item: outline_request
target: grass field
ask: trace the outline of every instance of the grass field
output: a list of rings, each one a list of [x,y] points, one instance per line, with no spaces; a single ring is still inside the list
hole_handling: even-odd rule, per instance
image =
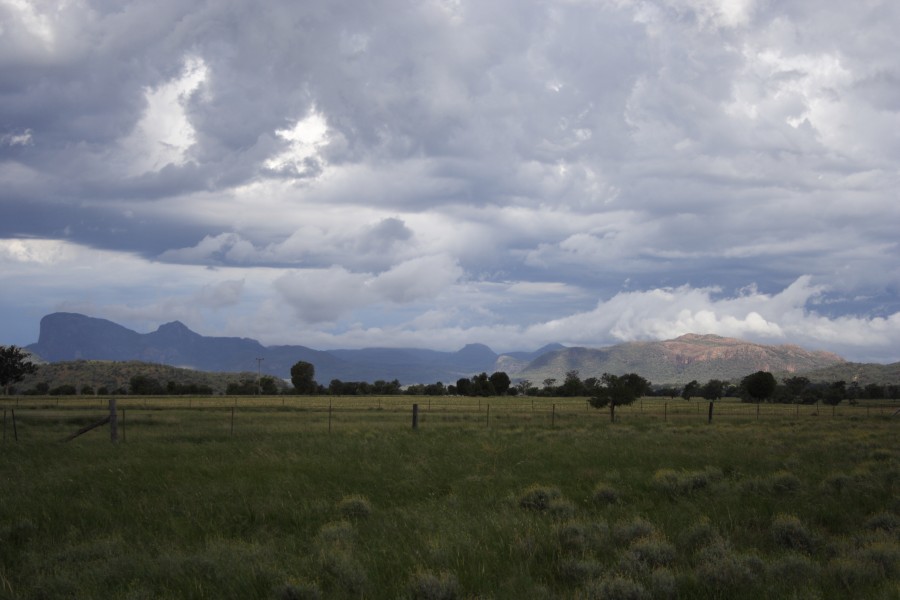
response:
[[[579,400],[430,399],[426,398],[214,398],[120,399],[120,443],[111,445],[107,426],[64,444],[59,440],[104,415],[103,400],[75,399],[2,399],[0,407],[7,412],[0,461],[0,598],[638,598],[900,598],[900,451],[894,407],[776,407],[721,403],[709,425],[704,404],[650,400],[617,411],[618,423]],[[420,427],[411,429],[411,403],[420,405]]]

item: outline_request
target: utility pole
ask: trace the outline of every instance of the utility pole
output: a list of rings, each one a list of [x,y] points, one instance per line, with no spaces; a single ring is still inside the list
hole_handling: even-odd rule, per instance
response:
[[[258,395],[261,395],[261,363],[264,359],[265,358],[258,357],[256,358],[258,365],[258,381],[257,379],[258,387]]]

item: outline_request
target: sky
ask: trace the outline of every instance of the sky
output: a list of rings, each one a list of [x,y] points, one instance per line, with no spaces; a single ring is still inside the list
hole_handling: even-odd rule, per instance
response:
[[[593,347],[703,333],[837,352],[851,361],[900,362],[900,3],[893,0],[295,0],[0,0],[0,343],[23,345],[37,341],[41,316],[57,311],[80,312],[146,333],[177,319],[203,335],[251,337],[267,345],[296,344],[321,349],[385,346],[456,350],[469,343],[485,343],[498,352],[536,349],[548,343]]]

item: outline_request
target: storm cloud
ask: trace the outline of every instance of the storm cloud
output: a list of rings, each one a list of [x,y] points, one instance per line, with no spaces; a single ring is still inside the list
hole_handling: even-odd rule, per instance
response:
[[[21,0],[0,3],[0,234],[2,343],[35,342],[40,316],[58,309],[77,310],[146,331],[176,317],[206,335],[236,335],[318,347],[411,346],[454,349],[473,341],[499,350],[536,348],[550,342],[596,346],[635,339],[663,339],[693,331],[832,350],[856,360],[900,361],[900,249],[898,245],[900,170],[900,4],[886,0],[864,3],[739,0],[489,0],[252,2]]]

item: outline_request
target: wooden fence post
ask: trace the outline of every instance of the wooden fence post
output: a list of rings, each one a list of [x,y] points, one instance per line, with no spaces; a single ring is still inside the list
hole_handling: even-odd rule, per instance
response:
[[[412,428],[417,430],[418,426],[418,419],[419,407],[417,403],[414,403],[412,409]]]
[[[126,412],[124,408],[123,407],[122,414],[122,421],[121,426],[122,438],[123,444],[126,440],[125,429],[125,422]]]
[[[551,428],[555,428],[555,411],[556,403],[552,404],[551,423]]]
[[[667,422],[667,409],[668,403],[664,403],[664,422]]]
[[[12,408],[11,411],[11,416],[13,428],[14,436],[14,441],[18,441],[17,433],[17,429],[15,416],[15,412]]]
[[[115,398],[109,399],[110,439],[112,443],[118,443],[118,418]]]
[[[328,420],[328,433],[331,434],[332,428],[332,422],[333,404],[331,400],[329,401]]]
[[[234,408],[232,405],[231,409],[230,430],[230,435],[233,436],[234,428]]]
[[[713,405],[714,405],[713,401],[709,401],[708,416],[708,424],[712,422],[713,412]],[[698,405],[699,407],[699,402]]]
[[[490,425],[490,403],[486,403],[486,426],[489,427]]]
[[[6,425],[7,413],[6,409],[4,409],[3,414],[3,432],[2,437],[4,443],[6,440]]]

